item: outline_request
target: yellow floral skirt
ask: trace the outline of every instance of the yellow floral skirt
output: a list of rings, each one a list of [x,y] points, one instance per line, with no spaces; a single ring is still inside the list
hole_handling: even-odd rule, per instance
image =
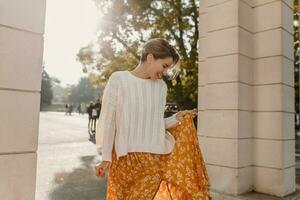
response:
[[[157,154],[141,152],[131,152],[126,155],[121,157],[117,160],[114,149],[112,160],[109,171],[106,199],[109,200],[212,200],[209,192],[210,184],[205,165],[199,146],[196,128],[191,115],[186,115],[181,124],[168,130],[174,137],[176,141],[173,151],[169,154]]]

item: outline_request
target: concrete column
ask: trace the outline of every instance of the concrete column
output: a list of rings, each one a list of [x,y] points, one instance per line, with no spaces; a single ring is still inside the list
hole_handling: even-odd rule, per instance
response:
[[[254,12],[254,60],[253,71],[254,69],[253,84],[254,97],[253,100],[253,111],[254,121],[253,125],[254,153],[253,161],[254,171],[254,188],[256,191],[270,194],[282,197],[295,191],[295,138],[294,115],[295,110],[294,103],[294,68],[293,63],[294,59],[293,52],[293,1],[262,1],[253,2]]]
[[[292,17],[292,1],[268,0],[202,0],[200,4],[199,32],[199,140],[205,159],[212,185],[212,189],[221,192],[236,195],[254,190],[260,192],[280,196],[287,195],[295,190],[294,124],[294,95]]]
[[[43,51],[43,41],[45,14],[45,8],[46,4],[45,0],[28,0],[24,1],[12,0],[8,1],[4,0],[0,0],[0,199],[11,200],[19,199],[26,200],[31,200],[35,199],[37,146],[38,142],[38,127],[40,98],[41,78]]]

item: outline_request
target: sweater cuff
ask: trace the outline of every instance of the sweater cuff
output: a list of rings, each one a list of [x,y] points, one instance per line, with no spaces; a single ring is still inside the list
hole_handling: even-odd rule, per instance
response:
[[[112,158],[111,154],[107,153],[103,153],[102,151],[102,161],[105,161],[112,162]]]
[[[177,113],[173,114],[172,116],[165,118],[165,125],[166,129],[168,129],[176,126],[181,124],[182,123],[178,120],[176,118]]]
[[[170,120],[171,122],[176,124],[177,123],[181,124],[180,123],[179,119],[178,121],[176,117],[176,116],[178,113],[178,112],[174,114],[170,117]]]

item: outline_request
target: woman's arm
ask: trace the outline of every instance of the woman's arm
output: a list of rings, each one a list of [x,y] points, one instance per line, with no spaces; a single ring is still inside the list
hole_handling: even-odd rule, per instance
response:
[[[197,115],[197,110],[195,107],[195,109],[180,111],[167,118],[163,118],[165,119],[165,125],[166,129],[174,127],[181,124],[181,122],[183,119],[183,117],[187,114],[191,114],[193,118],[194,117]]]
[[[115,75],[116,74],[112,74],[108,81],[107,85],[105,87],[102,99],[102,104],[101,111],[97,125],[96,134],[96,145],[101,145],[102,147],[102,160],[111,162],[112,160],[112,152],[115,135],[116,127],[116,115],[117,93],[117,81]]]
[[[176,113],[171,116],[166,118],[164,118],[165,124],[165,129],[168,129],[176,126],[181,124],[181,123],[178,119],[177,121],[176,115],[179,113]]]

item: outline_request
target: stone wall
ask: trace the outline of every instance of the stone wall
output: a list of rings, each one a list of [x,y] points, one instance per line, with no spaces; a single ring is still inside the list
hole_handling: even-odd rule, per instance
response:
[[[254,190],[260,192],[278,196],[284,196],[295,191],[295,151],[294,106],[293,29],[293,0],[201,0],[200,5],[199,30],[199,106],[199,138],[204,155],[212,185],[212,189],[221,192],[236,195]]]
[[[38,136],[39,111],[40,99],[41,77],[43,54],[43,40],[45,17],[46,1],[42,0],[28,0],[24,1],[12,0],[8,1],[0,0],[0,200],[13,200],[17,199],[28,200],[35,200],[36,171]]]

